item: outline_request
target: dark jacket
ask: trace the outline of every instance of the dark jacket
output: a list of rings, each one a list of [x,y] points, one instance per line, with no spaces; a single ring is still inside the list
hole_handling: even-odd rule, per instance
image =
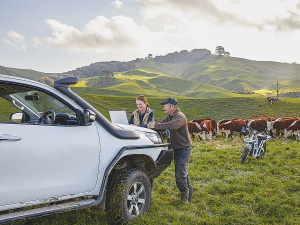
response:
[[[172,115],[169,115],[164,118],[161,122],[155,124],[154,128],[158,130],[163,130],[168,129],[170,132],[171,146],[173,150],[182,149],[188,147],[190,147],[191,143],[192,143],[189,135],[188,130],[187,120],[185,116],[181,111],[180,113],[180,108],[176,109]]]

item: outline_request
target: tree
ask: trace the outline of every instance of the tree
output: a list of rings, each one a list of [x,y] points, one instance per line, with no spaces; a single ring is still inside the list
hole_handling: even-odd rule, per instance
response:
[[[103,71],[102,70],[101,75],[102,73],[105,78],[105,87],[107,87],[112,86],[113,82],[114,75],[113,72],[109,71]]]
[[[217,55],[218,53],[221,58],[222,56],[223,55],[229,56],[231,54],[228,52],[226,52],[223,46],[217,46],[215,50],[215,52]]]
[[[249,94],[247,93],[252,93],[252,90],[249,88],[245,88],[244,91],[244,93]]]
[[[54,80],[48,77],[42,77],[37,81],[45,84],[53,84],[54,82]]]
[[[101,71],[100,75],[97,81],[95,81],[92,85],[93,87],[102,88],[113,86],[115,82],[115,80],[113,72],[109,71]]]
[[[271,87],[272,87],[272,93],[276,93],[276,97],[279,97],[279,95],[282,91],[282,89],[279,85],[278,81],[277,79],[276,87],[273,83]]]
[[[151,54],[147,54],[149,55],[145,58],[148,59],[153,59],[153,55]]]

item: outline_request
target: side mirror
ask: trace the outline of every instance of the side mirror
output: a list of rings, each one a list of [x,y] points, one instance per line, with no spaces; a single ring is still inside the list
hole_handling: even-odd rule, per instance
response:
[[[16,113],[12,113],[10,116],[10,121],[16,123],[21,123],[22,121],[23,116],[23,112],[14,112]]]
[[[96,119],[96,114],[92,111],[88,109],[85,109],[84,112],[83,117],[84,115],[84,121],[83,119],[84,124],[82,125],[91,125]]]
[[[82,110],[77,109],[76,114],[77,120],[77,124],[83,126],[87,125],[91,125],[95,120],[96,118],[96,114],[92,111],[88,109],[84,109],[84,112],[80,111]]]

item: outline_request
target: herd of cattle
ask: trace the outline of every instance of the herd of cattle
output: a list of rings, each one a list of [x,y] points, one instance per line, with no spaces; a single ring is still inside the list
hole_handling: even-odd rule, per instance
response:
[[[253,129],[259,132],[265,132],[269,134],[274,138],[285,137],[287,138],[293,136],[298,140],[300,140],[300,118],[296,117],[286,117],[280,118],[268,117],[261,119],[255,119],[247,120],[238,118],[221,120],[217,122],[213,119],[208,118],[196,119],[188,123],[188,128],[193,140],[194,140],[195,136],[199,136],[200,140],[210,140],[215,137],[219,134],[226,134],[225,141],[230,137],[233,139],[233,134],[239,134],[241,138],[241,131],[245,123],[246,124]]]

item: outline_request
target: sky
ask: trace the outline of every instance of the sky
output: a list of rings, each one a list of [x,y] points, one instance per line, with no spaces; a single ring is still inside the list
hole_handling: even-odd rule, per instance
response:
[[[139,58],[145,58],[149,53],[154,56],[165,55],[175,51],[199,49],[209,49],[213,55],[217,46],[223,46],[230,56],[258,61],[270,61],[292,63],[300,63],[300,0],[0,0],[0,62],[1,66],[33,70],[50,73],[59,73],[68,71],[97,62],[110,61],[129,61]]]

